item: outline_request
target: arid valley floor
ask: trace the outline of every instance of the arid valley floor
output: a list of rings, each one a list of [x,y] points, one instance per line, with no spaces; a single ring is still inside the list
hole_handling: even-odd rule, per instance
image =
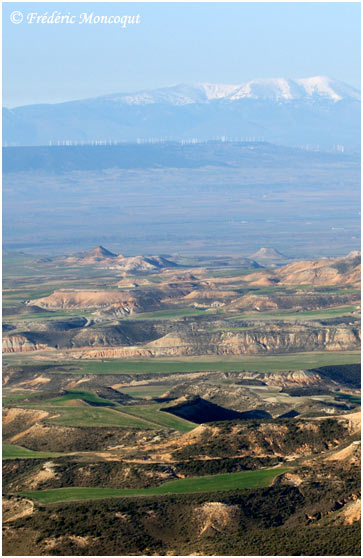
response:
[[[353,252],[344,257],[305,261],[291,260],[274,249],[262,249],[247,257],[122,256],[100,246],[78,254],[37,257],[14,251],[4,254],[3,330],[3,427],[4,555],[360,555],[360,253]]]

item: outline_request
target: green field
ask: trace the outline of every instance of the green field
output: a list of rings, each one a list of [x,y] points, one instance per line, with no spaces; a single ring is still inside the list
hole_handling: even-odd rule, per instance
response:
[[[52,410],[57,412],[56,417],[47,419],[53,423],[69,426],[115,426],[133,428],[172,428],[186,433],[197,426],[193,423],[160,410],[164,405],[160,403],[137,405],[121,405],[100,397],[88,391],[71,390],[65,394],[54,398],[32,403],[23,403],[19,401],[19,407],[46,410]]]
[[[3,394],[2,401],[3,406],[7,406],[8,404],[20,402],[26,399],[30,399],[34,397],[39,397],[39,392],[32,392],[28,393],[24,392],[20,394],[19,393],[6,395],[3,390]]]
[[[326,319],[336,317],[341,317],[347,315],[356,310],[356,306],[345,306],[343,307],[329,308],[325,309],[299,312],[283,311],[275,311],[252,313],[243,314],[227,318],[227,320],[233,321],[240,320],[260,320],[264,321],[275,320],[293,320],[322,319]]]
[[[69,407],[65,408],[57,408],[57,414],[56,418],[47,419],[53,423],[66,426],[82,426],[107,427],[114,426],[126,428],[133,428],[150,429],[157,428],[157,425],[152,424],[146,420],[119,412],[114,410],[96,407]],[[50,407],[43,407],[48,410]],[[42,408],[40,405],[36,408]]]
[[[361,397],[358,395],[351,394],[340,392],[334,392],[334,394],[340,398],[345,399],[354,404],[359,405],[361,404]]]
[[[250,269],[231,269],[227,268],[229,269],[220,270],[216,269],[215,271],[210,269],[207,275],[208,278],[232,277],[236,277],[246,275],[253,273],[254,273],[259,270],[254,268]]]
[[[214,492],[219,491],[260,488],[269,485],[275,477],[287,471],[289,468],[278,468],[274,469],[243,472],[219,475],[215,475],[170,481],[156,487],[141,489],[85,488],[65,488],[24,492],[19,492],[20,495],[36,500],[41,503],[49,503],[65,501],[75,501],[106,498],[137,496],[147,496],[169,494]]]
[[[10,316],[6,316],[6,320],[10,321],[22,319],[21,320],[27,319],[25,320],[38,320],[40,321],[44,319],[49,320],[55,320],[63,318],[84,317],[91,316],[92,314],[91,312],[83,311],[71,311],[67,312],[61,311],[54,311],[50,312],[45,312],[25,314],[19,314]]]
[[[88,403],[92,403],[101,406],[109,406],[114,407],[115,403],[109,400],[99,397],[93,393],[85,391],[75,390],[70,390],[65,394],[60,396],[52,399],[46,400],[41,405],[60,406],[65,406],[71,401],[78,401],[76,400],[84,401]],[[33,405],[36,406],[36,404]]]
[[[3,459],[32,458],[45,458],[60,457],[66,454],[54,452],[47,452],[35,451],[27,449],[17,445],[7,444],[3,444],[2,449],[2,455]]]
[[[135,415],[163,427],[170,428],[184,432],[188,432],[197,426],[196,424],[166,412],[161,411],[162,405],[160,404],[152,404],[148,405],[141,405],[123,406],[117,407],[126,412]]]
[[[45,297],[50,295],[57,287],[53,286],[48,289],[43,289],[39,290],[38,288],[23,290],[15,290],[17,289],[10,290],[10,289],[3,292],[3,296],[6,302],[8,299],[20,301],[32,299]]]
[[[167,384],[145,385],[136,386],[128,387],[124,387],[120,388],[122,392],[131,396],[136,397],[144,398],[151,397],[160,397],[172,387],[172,384],[165,383]]]
[[[129,320],[134,321],[141,320],[155,320],[157,319],[162,320],[169,319],[186,317],[203,315],[207,309],[186,308],[182,309],[177,309],[163,310],[138,314],[134,314],[126,319]],[[214,314],[218,313],[216,309],[213,313]]]
[[[78,362],[63,362],[56,365],[52,362],[42,362],[42,365],[48,365],[47,373],[64,374],[102,374],[115,375],[128,373],[141,374],[162,374],[186,372],[219,371],[252,371],[267,372],[304,369],[332,365],[360,363],[360,351],[338,351],[336,352],[307,352],[288,354],[252,356],[245,356],[237,358],[227,357],[222,360],[201,358],[165,359],[156,359],[158,358],[140,360],[132,359],[121,359],[97,360]],[[17,360],[7,355],[3,359],[6,364],[13,363]]]

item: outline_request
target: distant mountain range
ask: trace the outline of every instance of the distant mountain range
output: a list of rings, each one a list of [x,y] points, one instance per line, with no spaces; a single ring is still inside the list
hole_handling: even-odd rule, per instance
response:
[[[360,100],[360,93],[349,85],[323,76],[319,76],[310,78],[291,80],[281,78],[257,79],[238,85],[203,83],[189,85],[183,84],[175,85],[150,91],[145,90],[137,93],[115,94],[100,97],[100,99],[110,100],[114,102],[120,102],[131,105],[139,105],[164,103],[172,105],[183,105],[199,103],[206,103],[216,100],[238,101],[244,99],[270,100],[274,102],[313,99],[324,99],[336,102],[348,98]]]
[[[338,144],[348,149],[358,149],[360,141],[360,92],[345,83],[319,76],[292,80],[282,79],[259,79],[236,85],[226,85],[205,83],[190,85],[181,84],[149,91],[113,94],[100,97],[62,103],[25,106],[3,110],[3,138],[6,145],[41,145],[90,142],[106,143],[160,140],[206,140],[215,139],[268,141],[292,146],[311,145],[327,150]]]

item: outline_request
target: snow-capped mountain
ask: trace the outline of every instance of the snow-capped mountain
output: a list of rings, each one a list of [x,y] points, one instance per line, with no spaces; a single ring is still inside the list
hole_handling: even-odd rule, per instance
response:
[[[235,85],[201,83],[189,85],[183,84],[132,93],[120,93],[82,100],[55,104],[31,105],[3,111],[3,138],[7,145],[51,145],[88,142],[114,143],[121,141],[131,142],[161,138],[172,140],[186,140],[194,138],[205,140],[223,136],[227,139],[246,138],[258,138],[270,142],[296,146],[304,144],[317,145],[324,149],[337,144],[349,149],[358,149],[360,141],[360,92],[345,83],[322,76],[294,79],[276,78],[272,79],[258,79]]]
[[[314,100],[322,99],[337,102],[347,98],[360,100],[360,92],[348,85],[336,80],[331,79],[325,76],[317,76],[308,78],[295,79],[273,78],[251,80],[242,84],[236,85],[201,83],[190,85],[181,84],[149,91],[142,91],[132,94],[117,94],[105,96],[101,98],[131,105],[166,103],[173,105],[182,105],[198,103],[204,103],[216,100],[235,101],[244,99],[267,100],[273,101]]]

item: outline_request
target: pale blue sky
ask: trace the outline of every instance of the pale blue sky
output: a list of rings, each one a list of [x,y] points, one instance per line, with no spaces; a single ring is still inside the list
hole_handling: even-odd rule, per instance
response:
[[[3,4],[3,104],[8,107],[45,102],[51,103],[112,93],[150,89],[177,83],[210,82],[235,84],[259,77],[306,77],[316,75],[327,75],[360,88],[360,3],[289,3],[107,3],[60,3],[54,2],[32,3],[8,2]],[[141,23],[125,29],[118,25],[47,25],[10,22],[10,14],[15,11],[23,12],[24,17],[31,12],[50,15],[54,11],[77,16],[83,12],[99,15],[141,15]]]

